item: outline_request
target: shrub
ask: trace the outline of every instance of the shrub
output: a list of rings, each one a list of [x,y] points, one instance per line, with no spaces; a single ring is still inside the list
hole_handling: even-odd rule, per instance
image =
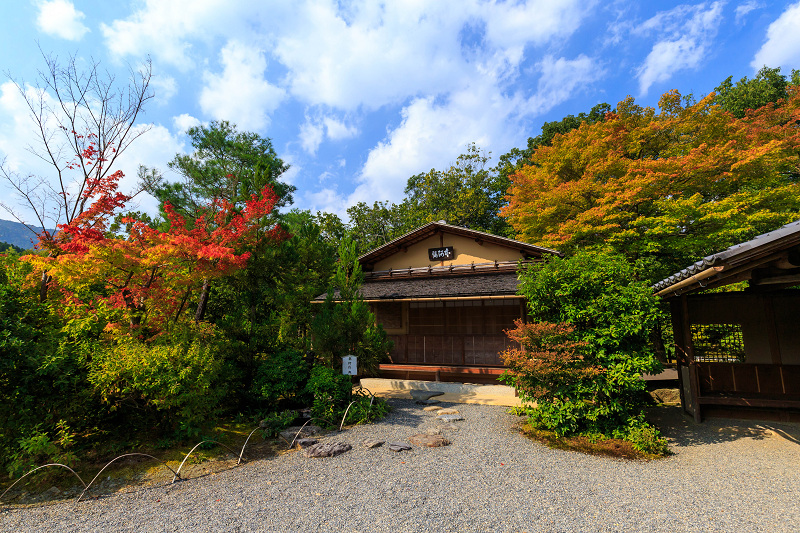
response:
[[[262,430],[262,434],[264,438],[274,437],[282,431],[290,426],[297,416],[297,412],[290,410],[279,412],[274,412],[267,415],[260,421],[259,426]]]
[[[78,457],[71,451],[76,438],[65,421],[60,420],[54,429],[55,438],[51,438],[50,434],[42,429],[42,424],[38,424],[27,436],[19,439],[17,451],[11,455],[11,460],[8,465],[7,469],[10,477],[17,477],[34,468],[49,463],[60,463],[69,466],[75,466]]]
[[[219,410],[220,404],[226,393],[230,371],[223,358],[224,349],[219,345],[223,342],[212,331],[203,331],[190,341],[150,345],[135,339],[122,338],[118,344],[104,347],[97,352],[92,360],[89,380],[98,390],[104,402],[109,403],[122,410],[134,411],[140,409],[155,411],[162,422],[174,427],[180,426],[186,428],[187,433],[192,433]]]
[[[307,391],[313,397],[312,412],[313,417],[322,419],[334,424],[340,420],[351,398],[352,386],[350,376],[339,373],[325,366],[314,366],[307,384]]]
[[[517,328],[507,334],[521,345],[521,350],[509,350],[503,354],[509,368],[502,379],[516,388],[526,401],[537,401],[530,414],[533,423],[562,435],[581,433],[601,433],[607,435],[628,427],[629,420],[640,415],[644,406],[641,393],[646,387],[640,375],[659,371],[661,367],[650,348],[649,334],[657,315],[657,303],[647,283],[638,281],[635,270],[623,257],[599,252],[581,252],[568,259],[557,258],[531,266],[521,274],[521,292],[528,300],[532,324],[517,323]]]
[[[290,349],[285,349],[274,353],[262,356],[262,360],[256,371],[252,390],[256,398],[268,404],[271,409],[276,409],[279,401],[295,398],[303,392],[309,376],[308,364],[300,352]]]
[[[358,389],[353,393],[352,404],[347,412],[347,417],[344,423],[354,425],[370,423],[383,417],[389,412],[391,408],[386,401],[381,398],[373,397],[362,390]]]
[[[665,455],[669,453],[668,444],[666,438],[662,437],[659,430],[644,421],[642,417],[637,417],[632,419],[625,434],[621,437],[630,442],[635,449],[646,454],[659,455]]]

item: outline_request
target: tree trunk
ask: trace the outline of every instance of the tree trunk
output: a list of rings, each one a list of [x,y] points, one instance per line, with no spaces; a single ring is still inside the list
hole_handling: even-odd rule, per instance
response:
[[[659,318],[650,333],[650,340],[655,353],[656,358],[662,363],[668,363],[666,349],[663,342],[661,325],[661,321]]]
[[[42,303],[46,302],[47,298],[48,290],[48,284],[51,279],[52,278],[48,275],[47,271],[43,271],[42,274],[39,287],[39,292],[40,302]]]
[[[208,299],[209,297],[210,281],[208,278],[204,278],[201,293],[199,299],[197,308],[195,316],[195,322],[198,323],[203,320],[206,310]]]

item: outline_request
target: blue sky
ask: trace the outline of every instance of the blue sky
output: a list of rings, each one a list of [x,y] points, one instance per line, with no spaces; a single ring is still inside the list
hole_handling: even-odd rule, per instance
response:
[[[471,142],[492,153],[493,160],[539,133],[542,123],[586,111],[599,102],[614,104],[631,94],[642,105],[656,105],[661,94],[670,89],[704,96],[728,76],[751,76],[763,65],[782,68],[784,74],[800,66],[800,2],[729,1],[678,4],[674,2],[536,0],[527,2],[466,0],[361,2],[317,0],[139,0],[135,1],[21,0],[4,3],[0,19],[1,71],[20,82],[33,82],[44,63],[40,52],[96,60],[124,80],[127,67],[152,57],[154,98],[139,122],[153,127],[130,147],[119,167],[126,173],[125,187],[133,186],[139,163],[161,169],[172,179],[165,163],[189,148],[184,131],[193,124],[224,119],[271,139],[278,154],[292,166],[284,178],[296,186],[295,207],[343,213],[357,201],[400,200],[408,176],[435,168],[446,169]],[[48,177],[48,167],[37,164],[25,149],[36,137],[16,87],[4,76],[0,77],[0,154],[9,170]],[[155,211],[155,200],[139,197],[140,208]],[[13,202],[10,190],[0,182],[0,200]]]

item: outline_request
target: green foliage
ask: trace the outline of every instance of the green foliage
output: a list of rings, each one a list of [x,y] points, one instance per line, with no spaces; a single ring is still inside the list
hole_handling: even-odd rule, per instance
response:
[[[466,153],[458,156],[456,163],[446,170],[440,171],[433,169],[426,173],[418,174],[409,178],[405,190],[406,218],[414,227],[430,222],[442,220],[449,224],[487,232],[499,235],[510,235],[511,229],[506,220],[499,216],[500,209],[505,203],[505,196],[509,183],[508,179],[500,175],[493,169],[487,168],[489,157],[474,144],[469,145]]]
[[[662,456],[669,453],[668,442],[660,433],[658,429],[645,422],[643,416],[631,418],[627,427],[621,437],[630,442],[636,450],[648,454]]]
[[[312,417],[324,420],[335,425],[342,417],[351,397],[352,389],[351,378],[326,366],[317,365],[313,367],[307,384],[306,389],[313,399],[312,410]]]
[[[74,439],[71,427],[85,427],[96,416],[97,400],[87,388],[86,376],[87,370],[85,356],[76,349],[77,341],[72,335],[60,328],[59,320],[47,304],[41,304],[35,294],[19,287],[29,268],[8,255],[0,261],[0,466],[13,475],[19,475],[39,460],[70,461]]]
[[[763,66],[752,80],[744,76],[734,86],[731,75],[713,90],[716,92],[715,102],[738,118],[743,118],[748,110],[760,108],[769,103],[774,103],[788,96],[788,86],[797,84],[793,81],[787,80],[786,76],[780,73],[780,67],[772,68]],[[797,70],[793,70],[791,80],[795,80],[800,74]]]
[[[546,262],[533,265],[521,275],[520,293],[528,300],[532,324],[519,324],[508,335],[521,344],[522,349],[505,352],[510,368],[502,379],[516,388],[524,400],[537,402],[531,413],[532,421],[540,427],[565,435],[588,432],[609,433],[628,426],[629,418],[639,416],[644,406],[642,399],[645,383],[641,378],[642,374],[659,372],[661,368],[649,346],[649,333],[655,322],[657,311],[656,299],[645,282],[637,281],[635,269],[621,256],[597,252],[581,252],[568,259],[554,258]]]
[[[272,408],[276,408],[280,400],[286,400],[298,397],[304,389],[309,376],[308,364],[300,352],[290,349],[285,349],[274,353],[264,355],[257,369],[253,385],[254,396]]]
[[[158,171],[151,169],[140,170],[139,176],[145,189],[162,202],[168,201],[182,214],[195,216],[214,198],[227,201],[240,207],[249,199],[251,194],[257,193],[266,185],[270,185],[282,201],[281,206],[291,202],[295,188],[278,180],[280,175],[289,168],[277,155],[270,140],[252,132],[239,132],[234,124],[224,121],[213,121],[209,124],[193,127],[187,130],[194,152],[190,154],[178,154],[168,165],[183,178],[182,182],[166,182]]]
[[[37,424],[31,431],[29,435],[19,439],[17,451],[12,454],[7,468],[10,478],[20,476],[38,466],[49,463],[58,463],[73,467],[77,461],[77,457],[72,450],[75,440],[75,436],[65,421],[59,420],[54,429],[55,438],[51,438],[50,434],[42,429],[42,424]]]
[[[156,414],[162,423],[175,427],[182,425],[186,428],[197,428],[219,411],[221,402],[228,391],[232,370],[226,363],[226,340],[211,328],[204,328],[186,335],[185,339],[173,338],[169,342],[148,344],[135,339],[123,338],[115,345],[100,347],[92,359],[89,380],[99,393],[103,401],[132,415],[131,410],[142,410]]]
[[[277,436],[282,431],[289,427],[297,416],[297,412],[290,410],[285,410],[285,411],[269,413],[261,420],[259,425],[262,429],[262,434],[263,438],[269,438]]]
[[[359,372],[363,375],[373,375],[378,371],[378,366],[386,357],[392,345],[382,327],[375,324],[375,317],[358,293],[363,282],[363,274],[357,256],[355,243],[346,237],[341,243],[339,249],[339,262],[326,298],[311,325],[314,341],[314,350],[319,360],[332,368],[343,356],[354,355],[358,357]]]
[[[533,320],[557,323],[567,322],[575,326],[578,340],[587,343],[589,352],[613,362],[639,357],[650,360],[649,335],[657,317],[657,301],[646,281],[637,281],[638,275],[634,267],[621,255],[597,251],[584,251],[565,259],[554,257],[545,262],[531,265],[521,276],[520,293],[527,298],[529,311]],[[640,370],[649,371],[648,365]]]
[[[373,397],[365,392],[361,389],[356,389],[353,393],[351,402],[354,402],[349,407],[345,424],[356,425],[370,423],[385,416],[391,409],[387,402],[381,398]]]

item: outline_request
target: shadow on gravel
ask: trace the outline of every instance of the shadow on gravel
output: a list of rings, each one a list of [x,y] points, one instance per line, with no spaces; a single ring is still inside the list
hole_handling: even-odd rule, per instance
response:
[[[756,440],[761,440],[776,435],[796,444],[800,445],[800,424],[780,423],[761,421],[730,419],[711,419],[698,424],[688,415],[684,414],[680,406],[661,406],[648,409],[647,419],[657,426],[663,435],[669,438],[673,445],[684,447],[729,442],[745,438]]]

